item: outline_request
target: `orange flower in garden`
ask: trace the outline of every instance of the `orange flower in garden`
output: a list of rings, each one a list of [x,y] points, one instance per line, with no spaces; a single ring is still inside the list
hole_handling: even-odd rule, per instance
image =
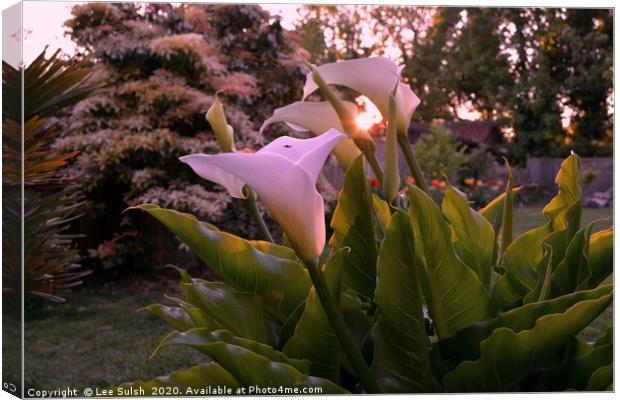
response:
[[[467,186],[469,186],[473,188],[475,186],[475,182],[474,178],[470,177],[465,179],[464,182]]]
[[[481,179],[477,179],[476,181],[476,185],[479,186],[485,185],[484,184],[484,183]]]
[[[496,186],[499,188],[503,187],[504,183],[505,182],[501,179],[498,179],[496,183]]]
[[[409,176],[406,179],[406,183],[410,185],[414,185],[415,183],[415,179],[413,177]]]
[[[242,153],[251,154],[253,153],[253,150],[251,148],[247,147],[246,147],[241,150]]]
[[[438,179],[432,179],[431,184],[434,187],[438,189],[444,187],[445,187],[445,182],[442,181]]]

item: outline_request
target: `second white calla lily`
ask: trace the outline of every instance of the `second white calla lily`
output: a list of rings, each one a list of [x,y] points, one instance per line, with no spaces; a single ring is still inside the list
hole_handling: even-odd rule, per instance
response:
[[[368,97],[380,111],[384,119],[389,119],[389,97],[394,85],[395,78],[400,76],[403,66],[399,66],[388,58],[382,57],[372,57],[370,58],[354,59],[325,64],[317,67],[319,73],[326,83],[330,84],[346,86]],[[398,132],[402,134],[407,131],[413,113],[421,101],[407,84],[399,83],[396,91],[397,119]],[[304,99],[318,89],[318,85],[314,82],[311,71],[306,77],[303,96]]]
[[[329,102],[324,101],[322,102],[295,102],[283,107],[276,109],[271,117],[266,120],[261,128],[261,133],[265,128],[271,124],[281,122],[285,123],[294,130],[301,131],[309,131],[316,135],[320,135],[332,128],[344,133],[344,130],[341,120],[332,106]],[[355,144],[352,139],[348,138],[341,141],[334,147],[333,152],[341,167],[346,170],[350,165],[361,153]],[[349,102],[343,101],[348,110],[355,116],[357,113],[357,106]]]
[[[286,136],[277,139],[253,154],[241,153],[225,153],[212,155],[202,154],[194,154],[181,157],[181,161],[186,163],[202,178],[224,185],[233,197],[244,198],[243,187],[246,183],[256,193],[280,225],[299,257],[308,262],[315,262],[323,250],[325,240],[324,201],[316,189],[316,182],[327,157],[335,145],[347,136],[332,128],[323,134],[311,139],[298,139]]]

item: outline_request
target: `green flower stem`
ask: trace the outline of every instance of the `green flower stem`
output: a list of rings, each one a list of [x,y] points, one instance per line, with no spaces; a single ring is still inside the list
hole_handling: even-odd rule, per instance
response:
[[[398,134],[398,142],[405,157],[407,163],[411,172],[412,176],[415,180],[415,184],[422,190],[427,194],[430,195],[430,192],[421,170],[419,165],[409,144],[407,136],[402,134]]]
[[[367,154],[366,157],[373,172],[375,176],[379,182],[383,182],[384,177],[383,176],[383,172],[374,154]]]
[[[338,307],[331,295],[317,262],[313,263],[307,263],[308,270],[316,291],[330,323],[352,367],[359,381],[367,393],[380,393],[381,391],[377,383],[371,373],[361,353],[355,344]]]
[[[249,213],[253,219],[256,225],[258,231],[258,235],[261,240],[268,241],[272,243],[275,243],[273,238],[257,206],[255,193],[246,185],[243,190],[243,191],[246,196],[246,198],[242,200],[244,205]]]

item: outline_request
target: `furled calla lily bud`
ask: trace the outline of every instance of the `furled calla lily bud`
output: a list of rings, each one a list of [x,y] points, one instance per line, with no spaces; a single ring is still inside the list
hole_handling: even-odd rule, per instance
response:
[[[368,97],[379,109],[384,119],[389,119],[389,95],[392,90],[394,82],[394,76],[400,76],[403,67],[384,57],[367,58],[347,60],[333,63],[323,64],[307,74],[303,95],[304,99],[320,87],[316,81],[315,76],[319,74],[325,84],[330,84],[346,86]],[[406,134],[413,112],[421,102],[408,85],[399,82],[396,93],[397,119],[397,130],[399,134]]]
[[[206,115],[206,119],[210,124],[213,130],[222,152],[235,152],[235,146],[233,128],[229,125],[228,125],[224,111],[218,97],[216,95],[215,101],[209,109]]]
[[[268,125],[279,122],[283,122],[293,129],[299,131],[309,131],[318,136],[332,128],[345,132],[342,123],[337,113],[329,102],[295,102],[286,106],[276,109],[271,117],[266,120],[261,128],[261,133]],[[348,169],[353,160],[360,155],[360,151],[350,138],[346,138],[341,141],[334,147],[333,152],[343,170]],[[357,115],[357,105],[343,100],[344,105],[353,115]]]
[[[316,182],[325,161],[334,146],[347,136],[334,129],[310,139],[298,139],[285,136],[275,140],[255,153],[250,154],[238,152],[211,155],[203,154],[194,154],[181,157],[181,161],[185,162],[199,175],[203,178],[223,185],[233,197],[244,198],[243,186],[247,184],[259,197],[280,225],[299,257],[308,262],[315,262],[323,250],[325,243],[325,235],[324,204],[323,199],[316,189]]]
[[[383,188],[386,198],[390,201],[394,200],[398,194],[400,179],[397,148],[398,144],[397,139],[396,102],[396,97],[397,86],[395,86],[389,97],[389,117],[387,123],[387,135],[385,144],[384,159],[384,171]]]

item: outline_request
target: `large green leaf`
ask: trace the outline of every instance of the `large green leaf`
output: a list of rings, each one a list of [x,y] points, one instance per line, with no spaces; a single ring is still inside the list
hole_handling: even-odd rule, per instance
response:
[[[200,364],[185,370],[176,371],[168,375],[159,377],[149,381],[138,381],[131,383],[126,383],[112,390],[112,395],[119,397],[127,397],[136,395],[141,388],[146,396],[164,396],[179,395],[188,397],[193,396],[208,396],[232,394],[243,395],[252,394],[251,389],[258,388],[275,390],[275,394],[303,394],[307,393],[324,394],[347,394],[346,390],[327,380],[304,374],[288,364],[272,361],[243,347],[220,342],[205,346],[204,350],[215,362]],[[169,388],[160,391],[154,388]],[[133,393],[126,392],[133,387]],[[226,392],[230,388],[230,393]]]
[[[484,207],[478,210],[479,214],[486,218],[492,226],[498,236],[502,224],[504,204],[506,197],[506,193],[503,193],[494,199]],[[517,187],[512,189],[512,195],[515,196],[521,189],[521,187]]]
[[[338,203],[331,222],[331,226],[334,232],[329,242],[333,252],[345,247],[350,247],[350,252],[346,255],[343,270],[342,282],[345,288],[352,288],[368,298],[372,298],[375,287],[377,250],[375,240],[373,224],[373,203],[369,183],[364,171],[364,159],[361,155],[351,165],[345,175],[343,186],[338,197]]]
[[[543,245],[545,238],[551,233],[551,228],[549,224],[531,230],[520,236],[509,245],[503,257],[502,266],[506,272],[498,280],[492,291],[492,302],[499,307],[505,307],[513,303],[523,297],[536,287],[538,276],[538,264],[543,256]]]
[[[444,214],[449,221],[455,233],[455,237],[454,246],[459,256],[467,266],[471,267],[485,286],[489,286],[491,275],[491,270],[493,263],[493,258],[495,234],[492,226],[486,219],[471,208],[468,203],[464,194],[458,191],[449,184],[446,186],[445,195],[442,204],[442,209]]]
[[[391,217],[390,204],[373,193],[372,197],[375,220],[374,226],[375,232],[375,238],[378,243],[380,243],[384,236],[384,231],[387,224]]]
[[[608,326],[606,331],[604,335],[597,339],[597,340],[594,345],[595,348],[603,346],[610,344],[613,344],[614,335],[613,334],[613,325],[609,325],[611,326]]]
[[[175,371],[167,375],[158,377],[148,381],[137,381],[120,385],[112,389],[114,397],[132,397],[142,389],[144,396],[167,396],[174,395],[185,396],[200,395],[204,396],[216,394],[214,393],[200,393],[201,389],[220,387],[223,389],[224,387],[232,389],[234,395],[236,389],[242,386],[236,378],[220,365],[213,362],[203,364],[199,364],[188,369]],[[171,390],[163,390],[159,391],[155,388],[168,388]],[[135,391],[129,392],[130,388]]]
[[[414,252],[414,235],[408,215],[398,210],[392,217],[386,228],[385,237],[380,248],[377,266],[377,285],[375,297],[377,320],[372,332],[374,347],[374,359],[371,366],[371,370],[384,392],[429,392],[431,388],[431,377],[429,355],[429,343],[424,323],[422,308],[422,296],[418,280]]]
[[[212,329],[216,329],[221,328],[221,325],[214,319],[205,313],[199,308],[184,300],[174,297],[166,296],[169,300],[173,301],[187,313],[192,320],[195,327],[204,327]],[[195,280],[195,282],[206,282],[203,280]]]
[[[479,322],[460,331],[455,335],[440,342],[441,352],[445,359],[457,362],[477,359],[480,355],[480,343],[491,335],[494,330],[501,327],[508,328],[516,333],[533,329],[539,318],[552,314],[563,313],[574,305],[587,300],[596,300],[613,292],[613,285],[606,285],[595,289],[581,291],[545,301],[530,303],[500,314],[495,318]]]
[[[613,227],[609,228],[609,229],[593,233],[590,238],[589,249],[589,262],[591,275],[588,284],[589,287],[596,287],[606,279],[613,271]]]
[[[409,186],[409,194],[411,203],[410,212],[416,234],[416,240],[421,246],[416,245],[416,251],[421,248],[423,252],[423,265],[419,267],[421,285],[439,338],[444,338],[450,336],[459,330],[487,317],[489,302],[488,296],[483,285],[471,268],[467,267],[457,256],[452,246],[450,229],[441,212],[433,200],[421,190],[414,186]]]
[[[589,242],[594,223],[591,224],[577,232],[569,243],[565,253],[565,257],[554,270],[551,280],[551,296],[555,297],[578,290],[584,289],[588,287],[588,283],[591,273],[589,265]]]
[[[196,328],[184,332],[174,331],[167,335],[161,342],[153,354],[154,355],[165,347],[173,345],[182,345],[190,347],[202,352],[204,346],[220,343],[227,343],[245,348],[272,361],[281,362],[292,366],[304,374],[309,374],[310,370],[310,362],[307,360],[303,360],[291,358],[267,345],[235,336],[229,330],[212,330],[205,328]]]
[[[287,246],[274,244],[270,242],[261,240],[248,240],[252,247],[262,252],[279,258],[283,258],[291,260],[300,264],[304,262],[300,259],[292,248]]]
[[[544,252],[543,258],[539,261],[537,269],[538,279],[535,288],[523,298],[523,303],[529,303],[537,301],[544,301],[550,297],[551,284],[551,280],[553,269],[553,249],[549,244],[544,244]]]
[[[293,335],[297,325],[302,316],[306,306],[307,300],[299,304],[299,305],[296,309],[281,326],[278,336],[278,349],[283,349],[285,345],[288,341]]]
[[[556,352],[600,314],[612,302],[612,292],[597,299],[585,300],[578,303],[561,313],[548,314],[538,319],[533,329],[523,330],[518,333],[507,327],[501,327],[494,330],[490,337],[482,341],[480,359],[473,361],[464,361],[454,370],[444,376],[445,389],[450,392],[478,392],[519,390],[517,383],[531,372],[552,362]]]
[[[613,391],[613,363],[608,364],[608,365],[601,367],[594,371],[587,383],[585,390],[588,391]]]
[[[200,344],[200,350],[226,370],[243,386],[264,387],[262,388],[283,386],[287,388],[321,388],[323,394],[346,393],[344,389],[327,380],[302,373],[296,368],[286,363],[269,359],[276,357],[284,357],[278,352],[267,351],[264,347],[260,347],[260,351],[265,353],[265,355],[257,353],[244,346],[249,346],[246,341],[243,346],[231,343],[220,341]]]
[[[235,291],[222,282],[195,282],[193,283],[182,283],[181,287],[189,302],[199,308],[218,323],[238,336],[273,345],[276,341],[267,326],[260,297],[252,293]]]
[[[181,331],[183,331],[199,327],[203,327],[211,329],[218,329],[222,327],[216,320],[205,313],[199,308],[186,301],[176,297],[166,296],[166,298],[177,305],[173,306],[158,304],[153,304],[140,309],[149,312],[159,317],[175,329]],[[182,278],[182,282],[206,282],[203,280],[195,280],[189,276],[185,270],[179,268]]]
[[[553,232],[547,236],[543,242],[543,258],[538,262],[537,271],[537,279],[535,287],[523,298],[523,303],[528,303],[538,301],[543,301],[551,297],[558,297],[556,296],[551,296],[551,287],[553,274],[557,267],[563,260],[567,245],[567,229]]]
[[[305,267],[296,261],[290,251],[282,246],[261,242],[257,244],[228,233],[222,232],[210,224],[198,221],[194,216],[152,205],[146,204],[131,208],[145,211],[160,221],[186,244],[226,282],[237,289],[255,293],[261,296],[266,309],[279,321],[283,322],[307,296],[311,283]]]
[[[197,327],[191,317],[183,308],[174,306],[168,306],[160,304],[152,304],[142,309],[156,315],[177,330],[184,331]]]
[[[586,354],[576,357],[571,358],[566,361],[541,370],[527,379],[530,383],[528,384],[527,391],[553,391],[576,390],[584,390],[586,387],[591,376],[598,368],[606,366],[613,362],[613,345],[606,345],[590,351]]]
[[[307,359],[311,361],[311,374],[338,382],[340,375],[340,359],[341,353],[339,341],[328,320],[314,286],[310,291],[303,313],[295,328],[293,335],[287,342],[283,349],[284,353],[291,357]],[[345,262],[346,251],[337,251],[332,255],[323,268],[323,273],[331,294],[336,298],[340,298],[340,271]]]

